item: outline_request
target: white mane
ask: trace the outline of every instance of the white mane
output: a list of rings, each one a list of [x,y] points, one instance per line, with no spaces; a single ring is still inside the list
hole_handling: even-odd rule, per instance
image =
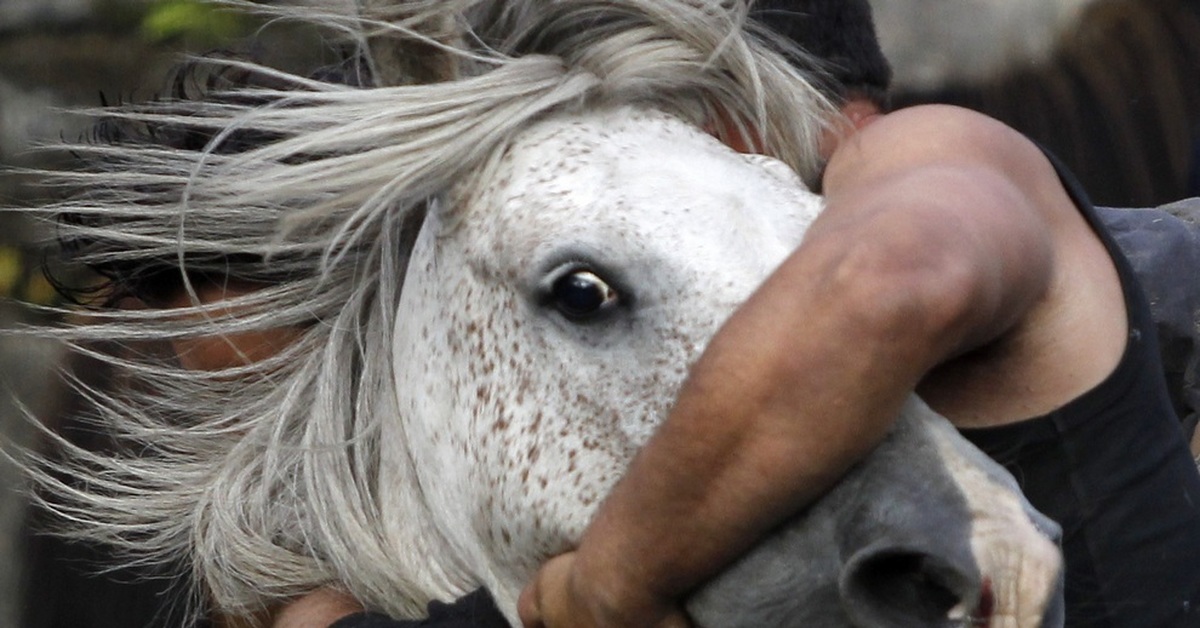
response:
[[[59,227],[62,237],[79,245],[78,260],[87,263],[176,260],[189,270],[271,279],[271,287],[216,307],[93,313],[57,330],[34,330],[73,342],[84,352],[94,340],[124,340],[142,354],[99,355],[133,382],[119,391],[86,390],[106,428],[115,430],[126,446],[120,455],[94,454],[70,448],[68,462],[45,463],[39,477],[43,498],[83,538],[108,542],[137,561],[190,564],[207,600],[224,609],[242,613],[327,583],[345,583],[369,604],[398,614],[417,614],[426,601],[393,565],[428,560],[420,548],[394,546],[383,535],[375,481],[381,423],[396,416],[391,354],[396,310],[413,236],[427,210],[455,186],[475,186],[489,159],[532,123],[552,113],[627,102],[657,108],[701,126],[726,116],[743,129],[759,129],[761,145],[812,182],[817,173],[816,138],[830,109],[806,76],[787,62],[765,35],[744,32],[744,6],[731,10],[695,0],[436,0],[402,4],[409,21],[363,20],[329,11],[289,9],[290,14],[347,32],[361,42],[383,30],[395,37],[419,35],[406,29],[443,14],[465,28],[454,49],[461,78],[436,84],[361,89],[294,76],[247,64],[229,64],[271,76],[282,85],[207,100],[167,101],[93,112],[153,129],[188,128],[217,135],[206,147],[187,150],[146,143],[87,143],[71,146],[90,166],[82,171],[49,173],[50,184],[80,191],[68,200],[35,212],[85,218]],[[292,326],[305,328],[300,339],[277,356],[247,367],[212,373],[184,370],[155,350],[155,341]],[[279,139],[245,151],[221,151],[220,143],[238,135]],[[51,472],[80,473],[89,479],[82,487],[57,482]]]

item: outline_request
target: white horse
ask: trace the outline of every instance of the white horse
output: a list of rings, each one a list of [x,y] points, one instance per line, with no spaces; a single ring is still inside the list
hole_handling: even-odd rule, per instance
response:
[[[418,616],[429,599],[451,599],[484,585],[514,622],[517,594],[542,560],[575,544],[595,509],[666,412],[690,365],[721,322],[801,240],[822,202],[803,181],[816,177],[816,136],[830,110],[802,74],[742,25],[743,10],[688,0],[443,1],[403,4],[370,43],[378,64],[385,41],[433,24],[482,26],[418,40],[425,51],[450,49],[458,75],[436,84],[358,89],[272,73],[291,88],[109,111],[129,124],[183,126],[215,139],[205,148],[164,147],[160,131],[148,141],[76,146],[94,167],[54,178],[84,191],[51,210],[75,217],[62,228],[84,261],[112,270],[181,263],[195,276],[220,273],[272,282],[272,286],[217,306],[101,314],[55,333],[70,338],[161,339],[299,326],[301,337],[278,356],[215,374],[184,371],[167,360],[111,361],[141,382],[124,393],[92,391],[100,413],[134,448],[122,456],[76,452],[70,470],[89,480],[82,489],[41,476],[49,503],[84,537],[109,542],[145,560],[186,561],[211,604],[237,615],[321,585],[342,586],[369,606],[400,616]],[[1032,511],[1008,476],[914,397],[888,440],[833,491],[692,598],[688,608],[702,626],[1055,626],[1061,624],[1061,565],[1051,524]],[[740,155],[702,129],[740,128],[773,157]],[[364,28],[343,15],[305,14],[324,23]],[[247,136],[261,146],[221,150]]]

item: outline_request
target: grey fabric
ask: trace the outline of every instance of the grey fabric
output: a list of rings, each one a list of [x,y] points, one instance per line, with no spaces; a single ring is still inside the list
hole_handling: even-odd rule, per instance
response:
[[[1173,404],[1190,436],[1200,418],[1200,198],[1192,198],[1156,209],[1130,209],[1098,208],[1101,218],[1132,265],[1147,297],[1155,323],[1166,377]]]

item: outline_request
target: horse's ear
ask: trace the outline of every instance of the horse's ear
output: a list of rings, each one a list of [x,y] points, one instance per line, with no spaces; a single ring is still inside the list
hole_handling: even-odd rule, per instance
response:
[[[430,2],[402,2],[398,0],[356,0],[361,16],[370,20],[392,24],[395,28],[371,32],[367,41],[376,82],[380,87],[441,82],[458,78],[460,58],[448,49],[461,49],[462,32],[455,11],[433,11],[429,9]]]

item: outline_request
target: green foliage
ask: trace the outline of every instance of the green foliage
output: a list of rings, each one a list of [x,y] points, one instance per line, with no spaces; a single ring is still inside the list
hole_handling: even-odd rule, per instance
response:
[[[250,18],[199,0],[159,0],[151,5],[141,23],[142,35],[151,41],[160,42],[183,39],[193,43],[207,45],[218,45],[247,34],[253,25]]]

